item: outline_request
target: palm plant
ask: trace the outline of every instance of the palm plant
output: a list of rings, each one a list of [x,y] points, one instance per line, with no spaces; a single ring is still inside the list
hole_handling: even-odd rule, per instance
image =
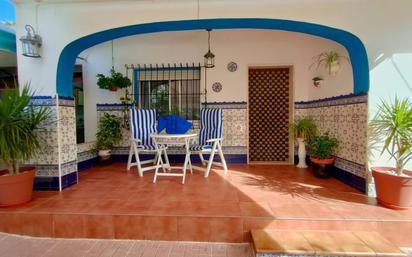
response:
[[[316,134],[317,128],[315,123],[312,117],[308,116],[304,117],[301,117],[295,120],[296,121],[290,124],[290,129],[293,133],[296,138],[303,138],[301,139],[306,140],[308,139],[312,136]]]
[[[51,113],[49,108],[43,106],[39,107],[36,107],[31,104],[31,98],[33,94],[30,89],[29,84],[26,84],[19,95],[18,87],[4,90],[3,94],[0,100],[0,157],[4,163],[8,166],[8,170],[10,174],[15,174],[19,173],[19,164],[31,158],[37,153],[41,146],[39,139],[36,134],[36,130],[40,128],[41,124],[50,118]]]
[[[369,125],[373,135],[372,143],[380,142],[384,142],[381,152],[382,155],[385,151],[396,161],[396,171],[397,175],[402,175],[404,168],[408,161],[410,161],[412,157],[412,102],[407,98],[401,100],[396,96],[394,103],[389,103],[382,100],[380,105],[378,106],[378,110],[375,116]]]

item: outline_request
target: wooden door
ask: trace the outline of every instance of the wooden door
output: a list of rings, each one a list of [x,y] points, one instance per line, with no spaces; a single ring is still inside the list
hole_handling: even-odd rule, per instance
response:
[[[249,68],[249,99],[248,103],[249,117],[249,162],[267,162],[290,163],[291,142],[288,129],[291,113],[291,77],[291,67],[284,67],[280,68]]]

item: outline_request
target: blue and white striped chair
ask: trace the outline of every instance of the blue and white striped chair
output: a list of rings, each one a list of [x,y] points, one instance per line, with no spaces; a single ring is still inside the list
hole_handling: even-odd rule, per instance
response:
[[[208,177],[212,164],[218,165],[223,167],[225,174],[227,173],[227,167],[222,148],[222,109],[216,108],[209,109],[201,109],[200,114],[200,120],[199,145],[191,145],[189,148],[190,153],[198,153],[203,165],[207,164],[206,169],[198,167],[193,166],[193,169],[197,169],[205,172],[205,177]],[[217,152],[220,158],[221,162],[214,162],[214,157]],[[210,154],[209,160],[204,160],[203,154]]]
[[[143,172],[153,169],[156,169],[156,172],[161,167],[165,172],[163,161],[161,157],[164,153],[166,164],[169,167],[169,161],[167,157],[166,148],[165,146],[156,145],[154,141],[151,137],[152,134],[157,133],[156,124],[156,110],[140,109],[130,108],[130,121],[131,143],[128,160],[127,169],[128,171],[133,166],[137,166],[137,170],[139,174],[139,176],[143,176]],[[155,158],[150,160],[140,161],[139,154],[139,153],[143,152],[150,153],[155,153]],[[155,164],[153,166],[143,167],[142,168],[142,164],[147,164],[149,163]],[[136,162],[132,162],[132,156],[135,155]]]

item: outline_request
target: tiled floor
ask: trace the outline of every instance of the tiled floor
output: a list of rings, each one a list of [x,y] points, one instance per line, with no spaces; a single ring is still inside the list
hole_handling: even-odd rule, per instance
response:
[[[377,206],[375,199],[367,197],[335,179],[321,180],[314,177],[309,170],[299,170],[292,166],[270,165],[230,165],[228,174],[224,176],[222,171],[213,171],[207,179],[197,172],[188,175],[185,186],[181,184],[181,178],[173,177],[161,177],[156,184],[152,183],[153,173],[147,173],[139,178],[135,171],[126,172],[126,163],[116,163],[109,166],[97,167],[81,172],[78,185],[73,186],[61,192],[35,192],[33,201],[23,206],[0,209],[0,231],[26,235],[77,238],[103,238],[235,242],[250,241],[250,229],[278,229],[376,231],[399,246],[408,247],[412,246],[412,237],[404,236],[412,230],[412,211],[394,211]]]
[[[220,243],[204,243],[182,242],[152,241],[123,240],[67,239],[38,238],[18,236],[0,233],[0,257],[253,257],[251,246],[247,243],[236,244]]]

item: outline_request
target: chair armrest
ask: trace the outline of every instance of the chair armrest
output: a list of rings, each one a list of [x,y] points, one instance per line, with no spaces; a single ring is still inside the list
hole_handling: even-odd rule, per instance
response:
[[[214,139],[210,139],[206,140],[206,142],[210,143],[213,142],[217,142],[215,141],[219,142],[217,141],[222,141],[222,138],[212,138]]]

